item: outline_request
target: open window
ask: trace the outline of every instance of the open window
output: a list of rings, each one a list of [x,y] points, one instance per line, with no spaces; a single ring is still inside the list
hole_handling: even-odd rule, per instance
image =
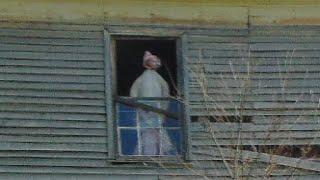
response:
[[[184,104],[181,100],[182,85],[181,68],[179,65],[181,60],[179,55],[180,51],[179,38],[175,37],[133,36],[111,35],[109,40],[111,57],[112,73],[111,77],[113,92],[112,96],[113,130],[114,134],[113,138],[114,142],[113,152],[115,158],[129,160],[145,160],[151,158],[161,158],[161,160],[183,159],[186,151],[185,130],[186,125]],[[130,89],[135,80],[146,70],[142,65],[143,61],[143,56],[145,51],[149,51],[161,59],[162,66],[156,71],[168,84],[170,97],[130,97]]]

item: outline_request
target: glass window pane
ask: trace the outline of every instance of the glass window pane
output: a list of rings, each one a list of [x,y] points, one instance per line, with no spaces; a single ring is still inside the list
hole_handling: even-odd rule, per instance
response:
[[[163,155],[176,155],[181,154],[182,141],[181,138],[181,130],[179,129],[170,130],[168,129],[166,130],[164,130],[162,137],[162,145],[163,143],[162,149]]]
[[[121,154],[124,155],[136,155],[138,151],[137,149],[138,139],[137,134],[137,130],[127,129],[122,129],[120,130],[121,148]]]
[[[144,155],[159,155],[160,149],[160,131],[157,129],[142,129],[141,132],[141,154]]]
[[[118,126],[123,127],[135,127],[136,125],[136,112],[132,111],[133,112],[120,112],[122,111],[118,112]]]
[[[168,111],[172,113],[178,113],[178,115],[181,111],[180,112],[181,106],[180,108],[181,104],[179,101],[171,100],[168,102],[167,111]]]
[[[163,126],[166,127],[181,127],[181,125],[180,120],[171,118],[166,118],[163,123]]]
[[[139,110],[138,112],[138,116],[140,124],[140,127],[145,128],[156,128],[160,127],[161,121],[161,120],[165,117],[161,115],[156,113],[143,111],[144,110]]]
[[[136,111],[134,107],[132,107],[122,104],[119,103],[118,106],[118,111],[121,112],[129,112],[127,111],[133,112],[131,111]]]
[[[144,110],[140,108],[128,106],[122,104],[118,104],[117,109],[118,113],[117,115],[118,119],[117,121],[119,129],[120,146],[121,146],[119,150],[121,155],[131,155],[154,156],[172,156],[181,155],[183,138],[182,140],[182,119],[176,119],[172,117],[168,117],[163,114],[154,112],[150,110]],[[171,100],[156,99],[154,100],[138,100],[139,102],[158,108],[162,109],[175,114],[179,117],[182,109],[181,103],[179,101]]]

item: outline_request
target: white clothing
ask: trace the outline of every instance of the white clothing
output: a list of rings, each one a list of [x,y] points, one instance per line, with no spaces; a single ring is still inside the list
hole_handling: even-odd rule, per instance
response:
[[[173,147],[169,137],[166,132],[163,132],[163,136],[160,138],[160,133],[158,129],[162,126],[160,122],[164,121],[165,117],[156,113],[152,112],[148,112],[143,110],[138,110],[138,114],[141,127],[149,127],[149,129],[146,129],[141,132],[141,147],[143,155],[159,155],[160,142],[162,143],[162,154],[169,152]],[[169,97],[169,88],[167,82],[154,70],[146,69],[135,81],[132,86],[130,90],[130,97]],[[167,101],[166,102],[159,103],[154,107],[160,108],[166,110],[168,105]],[[162,141],[160,141],[162,137]],[[137,146],[136,149],[137,152]]]
[[[169,95],[169,90],[167,82],[154,70],[152,70],[146,69],[143,73],[143,74],[138,77],[133,84],[130,90],[130,96],[133,97],[168,97]]]

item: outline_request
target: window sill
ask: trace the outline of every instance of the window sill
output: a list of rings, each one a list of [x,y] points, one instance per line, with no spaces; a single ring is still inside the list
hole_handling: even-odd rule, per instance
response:
[[[118,157],[117,159],[109,160],[112,164],[118,165],[123,164],[140,164],[146,166],[157,166],[176,167],[192,167],[192,165],[191,163],[184,160],[181,156],[177,157],[171,157],[147,156],[143,157],[141,156],[137,157],[132,156],[132,157],[125,156],[127,157]]]

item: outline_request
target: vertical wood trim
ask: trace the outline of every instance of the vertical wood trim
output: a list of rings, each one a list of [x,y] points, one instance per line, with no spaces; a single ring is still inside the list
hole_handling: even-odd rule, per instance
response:
[[[181,72],[180,75],[182,82],[182,93],[184,101],[184,105],[185,113],[184,111],[185,123],[184,129],[185,147],[186,147],[185,152],[185,156],[186,160],[190,160],[191,154],[191,143],[190,124],[191,126],[190,120],[190,116],[189,97],[189,87],[188,85],[189,79],[187,67],[187,61],[188,57],[187,56],[187,49],[188,44],[187,40],[188,36],[185,32],[181,37],[180,48],[180,52],[177,54],[181,57],[178,57],[178,62],[180,65],[180,70],[177,72]]]
[[[112,69],[112,65],[111,44],[111,40],[110,33],[106,30],[104,30],[104,61],[105,65],[104,69],[105,81],[105,97],[107,124],[107,129],[106,127],[108,138],[108,142],[105,144],[108,144],[108,158],[112,159],[115,158],[115,138],[116,138],[114,134],[114,123],[113,106],[114,108],[113,99],[113,94]]]

